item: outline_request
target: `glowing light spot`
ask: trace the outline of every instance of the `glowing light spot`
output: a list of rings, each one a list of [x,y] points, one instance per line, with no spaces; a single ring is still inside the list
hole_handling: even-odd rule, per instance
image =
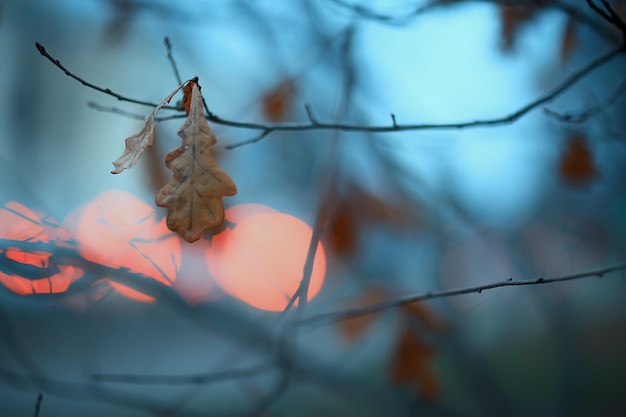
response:
[[[227,293],[257,308],[270,311],[282,311],[299,286],[301,280],[312,233],[312,229],[304,222],[292,216],[280,213],[266,206],[256,207],[234,207],[226,211],[226,219],[235,226],[227,229],[213,238],[212,245],[207,252],[207,261],[210,272],[218,285]],[[325,252],[320,241],[316,254],[307,298],[311,299],[321,290],[326,268]]]
[[[89,261],[117,269],[124,268],[155,280],[170,287],[175,280],[181,260],[181,250],[179,238],[168,230],[164,219],[159,220],[153,207],[143,202],[131,194],[117,190],[110,190],[100,194],[97,198],[69,215],[65,223],[73,230],[77,241],[79,253]],[[119,283],[115,283],[109,280],[110,285],[121,294],[137,301],[155,301],[152,297]]]
[[[66,291],[73,282],[83,276],[83,270],[70,265],[57,265],[55,261],[51,261],[52,253],[38,250],[27,250],[28,244],[39,243],[47,243],[67,235],[54,220],[44,215],[38,214],[17,202],[10,202],[0,209],[0,238],[14,242],[16,246],[0,248],[0,283],[10,290],[21,295],[62,293]],[[19,242],[24,242],[24,247],[19,246]]]

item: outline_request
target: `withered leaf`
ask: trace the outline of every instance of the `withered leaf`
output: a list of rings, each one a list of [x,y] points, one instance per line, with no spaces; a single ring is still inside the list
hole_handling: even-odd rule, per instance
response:
[[[567,20],[566,26],[564,30],[563,37],[561,44],[561,49],[560,53],[561,57],[561,63],[564,64],[568,61],[574,50],[577,44],[576,22],[570,15]]]
[[[286,79],[278,84],[275,88],[263,96],[262,100],[264,113],[268,120],[275,122],[282,120],[291,106],[296,91],[295,82],[291,79]]]
[[[594,160],[594,157],[585,137],[579,133],[572,133],[568,139],[567,145],[561,157],[559,167],[559,171],[563,179],[571,185],[578,186],[582,186],[586,185],[596,178],[598,174]]]
[[[155,137],[155,119],[158,113],[184,85],[192,80],[188,80],[179,86],[158,105],[155,108],[152,113],[145,117],[144,121],[144,125],[141,130],[126,138],[125,141],[125,149],[118,159],[113,162],[115,168],[110,172],[117,175],[127,169],[132,168],[138,161],[147,147],[153,145]]]
[[[183,97],[181,103],[181,104],[184,109],[186,114],[189,115],[191,102],[192,94],[193,87],[195,84],[194,80],[191,80],[184,86],[183,91]]]
[[[533,19],[538,14],[536,13],[540,10],[539,3],[534,4],[511,4],[513,5],[504,4],[500,6],[501,34],[502,38],[501,49],[505,52],[509,52],[514,49],[518,32],[521,26]]]
[[[167,226],[189,242],[197,241],[206,230],[218,227],[224,222],[224,209],[221,197],[235,195],[237,191],[236,186],[229,176],[217,165],[210,151],[210,147],[217,143],[217,139],[209,127],[204,114],[202,97],[199,86],[195,82],[192,87],[192,94],[188,118],[177,134],[182,138],[182,146],[167,154],[165,161],[167,167],[173,171],[173,179],[157,192],[156,201],[157,205],[168,209]]]
[[[415,335],[410,327],[406,327],[401,333],[396,345],[396,349],[391,366],[391,380],[395,385],[412,384],[422,388],[418,390],[420,397],[427,400],[432,399],[437,395],[438,389],[438,380],[431,368],[431,362],[436,352],[435,348],[431,346],[426,342]]]
[[[348,342],[354,342],[364,334],[372,325],[379,316],[381,312],[377,312],[356,317],[352,317],[338,322],[338,327],[344,340]],[[366,306],[380,302],[385,298],[385,292],[382,288],[374,287],[365,292],[364,294],[348,306],[353,308]]]

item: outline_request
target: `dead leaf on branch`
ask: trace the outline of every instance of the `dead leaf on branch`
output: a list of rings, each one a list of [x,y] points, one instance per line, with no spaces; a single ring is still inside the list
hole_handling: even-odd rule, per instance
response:
[[[158,113],[173,97],[180,89],[184,87],[183,107],[189,116],[177,134],[182,138],[182,146],[166,154],[165,165],[173,171],[173,178],[156,194],[156,205],[168,208],[167,227],[189,242],[197,241],[206,230],[217,228],[224,222],[224,209],[221,197],[235,195],[238,189],[229,176],[217,165],[210,151],[210,147],[218,142],[207,123],[203,108],[203,100],[196,77],[186,81],[179,86],[158,105],[144,120],[144,125],[140,131],[126,138],[124,153],[113,163],[115,167],[112,173],[116,174],[134,166],[149,146],[153,145],[155,138],[155,119]]]
[[[168,209],[167,226],[190,243],[198,240],[206,230],[218,227],[224,222],[224,209],[221,197],[235,195],[238,189],[230,177],[217,165],[210,151],[210,147],[218,141],[208,125],[204,114],[202,97],[199,86],[194,82],[192,86],[192,92],[188,118],[177,134],[182,138],[182,146],[167,154],[165,161],[167,167],[173,171],[173,179],[157,192],[156,201],[157,205]]]
[[[147,147],[153,145],[155,137],[155,119],[158,113],[164,106],[170,102],[173,97],[183,86],[192,80],[188,80],[179,86],[156,107],[144,120],[144,125],[141,130],[126,138],[125,141],[125,149],[118,159],[113,162],[115,168],[110,172],[117,175],[127,169],[132,168],[138,161]]]

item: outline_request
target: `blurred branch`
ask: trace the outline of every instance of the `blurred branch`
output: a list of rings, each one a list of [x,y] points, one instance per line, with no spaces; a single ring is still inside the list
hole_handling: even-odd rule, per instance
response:
[[[39,393],[36,401],[35,408],[33,416],[35,417],[39,417],[41,406],[43,399],[43,394],[41,393]]]
[[[590,8],[598,14],[605,20],[610,24],[614,26],[621,31],[622,35],[622,50],[626,52],[626,24],[613,8],[608,1],[604,0],[600,0],[604,8],[604,10],[595,4],[594,0],[586,0],[586,1]]]
[[[281,373],[278,381],[254,407],[254,411],[270,408],[284,393],[290,381],[297,377],[333,393],[351,397],[361,402],[369,402],[373,406],[397,407],[398,393],[372,385],[370,381],[344,375],[336,372],[336,366],[321,359],[314,350],[296,344],[291,338],[298,330],[299,326],[290,326],[291,332],[287,334],[278,334],[250,315],[232,307],[230,303],[213,302],[190,306],[172,289],[150,278],[123,268],[113,268],[91,262],[81,257],[78,251],[71,247],[72,242],[64,242],[61,246],[54,243],[30,242],[0,239],[0,248],[17,248],[26,252],[39,251],[50,253],[49,265],[75,265],[90,273],[72,285],[67,292],[58,294],[37,294],[20,297],[24,301],[46,301],[61,300],[89,289],[93,283],[104,276],[154,298],[203,330],[222,335],[244,346],[251,347],[268,358],[267,362],[237,369],[199,374],[170,376],[164,375],[118,375],[98,373],[93,381],[71,382],[49,378],[30,356],[23,358],[25,352],[6,316],[0,308],[0,336],[21,359],[24,373],[19,373],[0,364],[0,380],[18,389],[30,391],[35,387],[46,394],[73,399],[89,399],[144,411],[156,415],[176,415],[173,410],[181,406],[170,403],[168,398],[126,392],[122,388],[114,390],[104,385],[109,382],[145,384],[187,384],[202,385],[225,381],[230,378],[242,379],[272,371]],[[0,270],[12,275],[12,264],[4,263],[0,256]],[[207,416],[202,412],[197,413],[185,411],[186,416]],[[296,357],[303,357],[302,361],[296,362]]]
[[[602,112],[617,100],[626,90],[626,77],[609,96],[603,101],[585,110],[576,112],[572,111],[565,113],[559,113],[548,108],[544,108],[544,112],[548,115],[562,122],[573,123],[581,123],[585,122],[590,118]]]
[[[357,3],[349,3],[344,0],[328,0],[332,3],[339,7],[349,10],[364,19],[373,20],[386,24],[401,26],[410,23],[420,15],[438,8],[470,3],[487,3],[510,7],[528,7],[528,5],[533,3],[544,8],[550,8],[561,11],[577,21],[586,24],[591,28],[599,35],[608,40],[616,40],[615,35],[604,25],[593,19],[579,8],[562,0],[532,0],[528,1],[512,0],[431,0],[421,5],[416,6],[411,10],[402,14],[395,15],[382,13]]]
[[[403,25],[408,23],[421,14],[433,9],[437,7],[449,5],[451,1],[441,0],[432,0],[423,5],[417,5],[411,10],[402,14],[395,15],[382,13],[357,3],[352,3],[342,0],[328,0],[332,3],[341,8],[348,10],[362,18],[395,25]]]
[[[140,114],[131,112],[111,106],[103,106],[97,103],[90,101],[86,103],[88,107],[101,112],[111,113],[125,117],[137,120],[144,120],[146,116]]]
[[[104,106],[99,104],[95,102],[90,101],[86,103],[88,107],[101,112],[110,113],[137,120],[145,120],[145,115],[140,114],[127,111],[114,106]],[[182,119],[187,117],[187,115],[183,113],[184,114],[178,114],[167,116],[155,117],[154,121],[164,121],[178,119]]]
[[[626,261],[615,265],[590,271],[561,276],[544,278],[544,277],[528,280],[513,280],[513,278],[503,281],[478,286],[424,293],[402,297],[363,307],[328,313],[324,313],[309,317],[298,321],[298,324],[307,326],[309,325],[331,323],[369,314],[401,306],[407,304],[434,299],[451,297],[461,295],[475,293],[479,294],[487,290],[503,287],[524,286],[528,286],[570,281],[586,278],[595,277],[602,277],[612,272],[626,270]]]
[[[150,385],[205,385],[230,380],[253,377],[276,369],[274,362],[266,362],[259,364],[250,366],[243,368],[199,374],[177,375],[148,375],[126,374],[111,374],[95,373],[90,375],[91,379],[95,381],[110,383],[120,383]]]

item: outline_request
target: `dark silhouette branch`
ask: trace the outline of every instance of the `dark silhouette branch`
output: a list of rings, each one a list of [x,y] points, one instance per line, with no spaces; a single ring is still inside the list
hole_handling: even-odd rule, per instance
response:
[[[352,132],[365,132],[378,133],[423,130],[446,130],[494,126],[512,123],[536,108],[553,100],[581,79],[596,69],[604,65],[623,52],[622,46],[597,58],[559,84],[547,93],[510,114],[503,117],[462,122],[430,124],[397,124],[393,117],[391,125],[369,125],[327,122],[322,122],[313,116],[311,109],[306,107],[309,122],[303,123],[269,124],[246,122],[240,122],[221,118],[207,109],[207,119],[215,123],[227,126],[262,131],[260,135],[250,140],[230,145],[226,148],[230,149],[250,143],[257,142],[276,131],[338,130]],[[156,107],[155,103],[132,99],[113,92],[109,89],[100,87],[88,82],[77,76],[64,67],[59,61],[50,55],[41,44],[35,43],[39,52],[67,75],[88,87],[114,97],[119,100],[147,106]],[[173,110],[181,110],[176,106],[167,105],[162,108]]]
[[[175,78],[177,82],[177,86],[183,83],[176,62],[173,57],[172,50],[172,46],[168,36],[164,37],[164,43],[166,48],[168,61],[170,62]]]
[[[35,408],[33,416],[35,417],[39,417],[41,409],[41,405],[43,400],[43,394],[41,393],[39,393],[36,401]]]
[[[448,290],[438,291],[406,296],[363,307],[328,313],[324,313],[309,317],[299,321],[298,324],[305,326],[317,324],[322,324],[331,323],[386,310],[407,304],[440,298],[444,298],[474,293],[480,294],[484,291],[501,287],[528,286],[564,282],[593,277],[601,277],[612,272],[626,270],[626,262],[622,262],[611,266],[585,272],[578,273],[554,277],[544,277],[528,280],[513,280],[513,278],[503,281],[478,286]]]
[[[159,104],[146,101],[134,99],[125,96],[114,92],[108,88],[103,88],[89,82],[74,74],[62,65],[60,61],[49,54],[43,45],[36,41],[35,45],[40,54],[51,62],[69,77],[77,81],[83,85],[90,88],[116,98],[118,100],[151,107],[155,107]],[[162,108],[173,110],[182,110],[178,107],[169,105]]]

